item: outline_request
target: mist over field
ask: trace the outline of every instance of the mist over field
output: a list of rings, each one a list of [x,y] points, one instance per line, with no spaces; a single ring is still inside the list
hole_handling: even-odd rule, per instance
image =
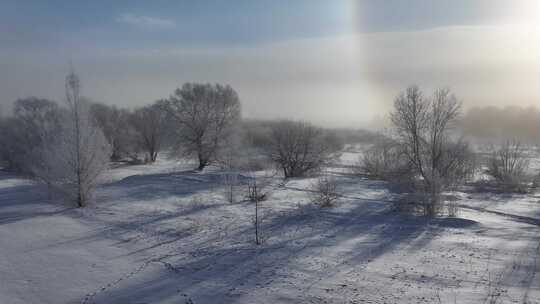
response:
[[[141,3],[130,6],[115,4],[105,10],[99,3],[81,5],[73,4],[58,7],[29,2],[24,4],[4,3],[2,13],[0,89],[3,93],[1,102],[6,105],[18,98],[36,95],[56,100],[63,100],[63,76],[72,64],[80,71],[85,82],[86,96],[94,101],[128,107],[140,106],[157,99],[164,98],[181,83],[190,81],[227,83],[237,89],[242,98],[244,116],[252,118],[284,118],[305,119],[324,126],[357,128],[369,126],[373,119],[389,112],[396,94],[409,84],[417,84],[428,90],[444,86],[451,87],[463,101],[465,107],[516,105],[526,107],[538,104],[540,73],[538,17],[535,13],[539,8],[535,1],[443,1],[437,4],[427,4],[422,0],[406,4],[386,4],[375,1],[342,1],[332,4],[321,1],[285,5],[268,1],[230,5],[222,3],[191,5],[180,1],[169,9],[166,1],[148,9]],[[25,16],[33,16],[29,22],[22,22]]]
[[[0,304],[81,304],[170,303],[181,304],[328,303],[540,303],[540,2],[533,0],[411,0],[405,1],[335,0],[72,1],[0,0]]]

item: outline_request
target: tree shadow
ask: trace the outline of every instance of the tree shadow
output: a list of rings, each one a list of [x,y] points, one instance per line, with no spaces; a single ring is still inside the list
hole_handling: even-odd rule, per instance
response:
[[[404,216],[391,210],[389,205],[371,201],[356,200],[353,208],[345,211],[334,209],[304,208],[272,214],[263,222],[262,230],[269,236],[263,245],[257,246],[252,243],[253,229],[250,224],[241,225],[229,232],[226,239],[207,239],[187,248],[178,243],[178,252],[154,263],[169,265],[148,275],[139,281],[124,282],[122,286],[98,295],[94,303],[126,303],[138,301],[166,302],[172,299],[182,299],[178,296],[185,293],[196,303],[233,303],[244,300],[245,296],[270,286],[279,286],[291,276],[304,278],[295,287],[301,294],[307,292],[317,282],[345,276],[352,271],[360,271],[368,264],[401,246],[415,247],[427,245],[436,234],[426,232],[443,230],[448,227],[465,229],[475,224],[465,220],[431,220],[421,217]],[[148,288],[152,288],[152,295],[148,294]],[[275,297],[283,296],[276,293]]]
[[[136,255],[169,244],[174,243],[195,233],[193,227],[175,227],[164,228],[166,222],[186,223],[186,219],[199,213],[231,204],[223,202],[217,202],[207,203],[203,201],[197,202],[186,200],[180,198],[192,198],[201,193],[210,191],[222,186],[222,172],[203,173],[189,170],[185,171],[169,173],[130,176],[121,180],[102,185],[98,189],[97,199],[99,203],[96,207],[90,206],[84,216],[80,213],[69,213],[68,216],[80,219],[98,228],[90,231],[84,235],[60,241],[46,246],[48,248],[68,244],[80,244],[101,239],[104,237],[116,241],[115,245],[122,245],[128,243],[135,243],[136,249],[123,256]],[[165,209],[151,212],[144,208],[131,210],[124,213],[122,208],[129,208],[129,204],[135,201],[140,201],[150,205],[154,199],[158,201],[167,198],[175,198],[168,202]],[[239,180],[245,182],[248,178],[239,176]],[[116,217],[114,212],[122,212],[122,216]],[[105,212],[105,216],[100,216],[101,212]],[[112,210],[111,206],[120,207]]]
[[[133,216],[123,220],[115,220],[109,219],[105,220],[98,218],[90,218],[86,217],[84,221],[92,221],[97,226],[102,228],[92,230],[82,236],[77,237],[50,244],[44,247],[37,247],[33,249],[36,250],[68,244],[78,243],[82,245],[91,241],[99,240],[105,237],[112,240],[116,241],[115,245],[119,245],[134,241],[142,241],[142,246],[138,244],[137,249],[121,256],[135,255],[169,243],[173,243],[190,235],[196,232],[190,228],[184,229],[170,229],[164,230],[159,228],[165,221],[176,220],[180,222],[186,218],[199,212],[222,206],[218,204],[199,204],[201,205],[189,204],[191,205],[181,206],[177,210],[151,214],[144,213]],[[76,216],[78,215],[67,214],[70,216]]]
[[[46,186],[29,180],[24,177],[4,172],[0,172],[0,225],[7,224],[36,217],[54,215],[73,209],[61,203],[54,204],[49,198],[49,194]]]

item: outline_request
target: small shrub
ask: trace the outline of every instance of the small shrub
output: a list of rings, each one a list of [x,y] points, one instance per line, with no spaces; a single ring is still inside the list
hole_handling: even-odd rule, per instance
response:
[[[270,139],[266,150],[270,159],[272,160],[277,168],[282,171],[285,178],[307,176],[319,172],[321,167],[332,159],[342,147],[334,137],[323,130],[308,123],[296,121],[280,121],[271,126]]]
[[[341,196],[338,189],[338,184],[335,179],[325,175],[318,178],[317,180],[311,187],[313,199],[313,202],[323,207],[330,207],[334,205]]]
[[[264,201],[267,199],[267,193],[263,191],[259,184],[255,182],[248,184],[247,189],[247,193],[246,197],[249,201],[253,202],[257,202]]]
[[[491,176],[497,183],[500,190],[507,192],[526,192],[528,185],[532,180],[528,174],[527,171],[529,167],[529,159],[523,146],[518,141],[507,141],[498,148],[492,148],[492,152],[488,160],[487,167],[487,174]]]
[[[404,157],[403,153],[400,151],[399,146],[396,142],[388,138],[383,138],[365,151],[360,160],[360,170],[369,177],[384,180],[389,180],[396,176],[402,175],[402,173],[410,171],[410,167],[408,162]]]

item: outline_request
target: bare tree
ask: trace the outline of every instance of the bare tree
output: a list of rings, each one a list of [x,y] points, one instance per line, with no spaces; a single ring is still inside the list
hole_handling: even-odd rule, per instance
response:
[[[186,83],[181,88],[177,89],[167,102],[165,107],[175,123],[179,150],[189,156],[195,156],[198,161],[198,170],[203,170],[207,165],[216,160],[219,151],[230,135],[234,125],[239,121],[241,113],[239,97],[232,87],[218,84],[213,85],[207,84]]]
[[[262,210],[261,206],[262,202],[268,199],[271,189],[275,186],[272,184],[273,178],[266,172],[262,175],[257,175],[252,172],[250,175],[250,179],[247,185],[247,192],[246,197],[254,206],[253,220],[255,236],[255,241],[258,246],[263,243],[265,238],[262,229]]]
[[[130,122],[134,129],[136,134],[136,144],[144,151],[146,151],[147,155],[146,159],[150,162],[155,162],[162,145],[165,134],[166,113],[163,109],[159,101],[155,103],[135,110],[131,117]]]
[[[24,127],[24,129],[32,129],[26,133],[31,133],[35,132],[35,129],[46,128],[51,124],[55,124],[59,119],[59,108],[56,102],[45,99],[33,97],[29,97],[31,98],[19,99],[14,103],[14,116],[20,120],[20,127]],[[38,141],[40,138],[34,138],[34,141]],[[29,134],[32,136],[38,136],[35,134]]]
[[[255,231],[255,241],[257,245],[262,244],[261,232],[260,209],[260,202],[266,199],[266,194],[262,193],[256,179],[248,185],[248,197],[250,201],[254,204],[254,217],[253,219]]]
[[[524,192],[530,179],[527,173],[529,166],[529,158],[523,145],[518,140],[507,140],[497,148],[492,148],[492,152],[488,160],[487,173],[497,181],[501,189],[505,191],[511,191]]]
[[[417,189],[422,195],[424,215],[434,216],[440,211],[441,203],[441,193],[463,178],[463,171],[461,166],[463,159],[467,154],[467,144],[460,141],[456,142],[452,140],[450,132],[460,113],[461,105],[448,89],[442,89],[436,90],[432,98],[425,98],[418,86],[411,86],[396,98],[391,119],[400,145],[412,169],[418,185]]]
[[[327,163],[339,148],[331,145],[326,139],[323,130],[308,123],[295,121],[279,121],[271,127],[270,139],[267,151],[270,157],[274,162],[283,172],[285,178],[302,176],[311,173],[320,169],[323,164]]]
[[[136,151],[134,140],[134,131],[129,122],[130,114],[128,110],[119,108],[100,103],[92,103],[90,106],[90,110],[93,117],[103,132],[112,149],[111,160],[117,161],[133,155]]]
[[[103,133],[92,118],[89,108],[89,104],[82,100],[80,94],[80,82],[78,76],[72,71],[66,78],[66,99],[68,108],[64,117],[61,131],[54,142],[45,142],[42,147],[42,163],[35,168],[36,175],[51,184],[56,186],[71,201],[75,202],[78,207],[82,207],[87,204],[97,183],[98,177],[107,167],[111,149]]]

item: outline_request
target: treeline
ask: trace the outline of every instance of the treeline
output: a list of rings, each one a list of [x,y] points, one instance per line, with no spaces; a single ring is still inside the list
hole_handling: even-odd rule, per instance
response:
[[[404,194],[401,207],[430,216],[441,214],[445,205],[444,193],[471,181],[480,173],[489,174],[500,190],[525,192],[539,180],[530,170],[526,147],[516,140],[507,140],[483,154],[477,153],[463,137],[459,137],[458,127],[471,128],[466,122],[474,122],[475,112],[470,112],[463,118],[461,104],[448,89],[439,89],[427,96],[418,86],[411,86],[396,97],[391,115],[392,126],[384,136],[364,131],[322,129],[306,122],[285,120],[275,121],[242,120],[240,97],[231,86],[218,84],[187,83],[176,89],[169,97],[132,110],[90,102],[82,96],[79,77],[73,72],[66,77],[66,104],[61,104],[50,100],[33,97],[15,100],[12,116],[0,118],[0,162],[4,169],[28,175],[65,195],[68,200],[81,207],[89,202],[101,175],[109,166],[110,162],[153,163],[163,151],[170,157],[195,160],[194,170],[202,170],[211,164],[233,174],[226,175],[231,190],[236,186],[233,180],[241,170],[248,173],[273,168],[285,178],[305,176],[321,176],[315,192],[322,195],[316,200],[327,207],[337,198],[335,183],[319,171],[338,157],[345,143],[369,143],[371,148],[365,151],[360,164],[356,169],[369,177],[386,180],[391,190]],[[255,178],[248,195],[258,201],[265,196],[262,184]],[[521,118],[524,112],[517,112],[509,121]],[[471,129],[482,133],[477,125]],[[521,123],[534,123],[532,118]]]
[[[158,100],[148,105],[131,110],[89,101],[81,95],[81,86],[79,78],[74,72],[66,76],[66,103],[62,104],[46,99],[34,97],[15,100],[12,115],[0,119],[0,161],[4,169],[28,175],[63,193],[78,206],[83,206],[90,200],[99,176],[108,166],[109,162],[153,163],[161,152],[167,151],[168,156],[196,160],[196,170],[202,170],[212,164],[237,169],[253,170],[273,166],[279,169],[285,177],[301,176],[315,172],[343,147],[342,139],[333,132],[299,121],[243,121],[241,115],[241,103],[237,92],[229,85],[186,83],[174,91],[169,98]]]
[[[194,157],[198,160],[198,169],[202,169],[217,159],[217,154],[240,122],[240,101],[235,91],[229,86],[189,83],[174,91],[170,98],[157,101],[151,104],[131,110],[115,106],[91,102],[83,97],[77,97],[75,103],[80,111],[76,113],[79,119],[88,116],[92,126],[98,127],[110,148],[110,160],[138,163],[151,163],[155,161],[159,153],[166,149],[172,149],[183,156]],[[0,122],[2,130],[0,137],[0,156],[5,168],[15,172],[33,175],[37,150],[59,133],[62,125],[69,115],[70,104],[62,105],[54,101],[35,97],[15,100],[12,116],[3,118]]]

